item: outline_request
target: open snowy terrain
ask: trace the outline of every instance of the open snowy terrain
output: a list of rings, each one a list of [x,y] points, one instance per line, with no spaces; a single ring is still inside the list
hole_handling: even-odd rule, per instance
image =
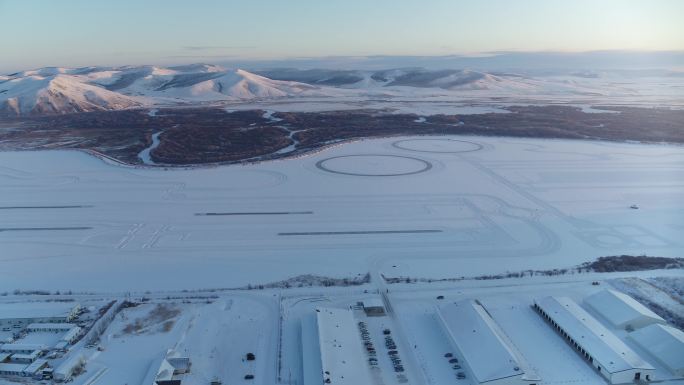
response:
[[[469,137],[406,137],[363,141],[335,146],[310,156],[251,165],[175,170],[123,167],[76,151],[0,152],[0,245],[0,290],[28,289],[117,291],[239,287],[275,281],[305,273],[352,278],[369,272],[393,277],[450,278],[528,269],[567,267],[605,255],[638,254],[680,257],[683,247],[681,237],[684,226],[684,150],[678,146],[579,141]]]

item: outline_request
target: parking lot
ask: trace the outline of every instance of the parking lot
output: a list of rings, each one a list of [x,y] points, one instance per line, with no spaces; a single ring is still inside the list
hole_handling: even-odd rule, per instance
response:
[[[357,312],[357,322],[360,335],[366,354],[366,360],[371,369],[372,376],[377,379],[377,383],[384,384],[412,384],[418,382],[417,378],[420,374],[412,364],[407,355],[414,353],[399,338],[399,333],[393,321],[388,316],[378,317],[367,317],[361,312]]]

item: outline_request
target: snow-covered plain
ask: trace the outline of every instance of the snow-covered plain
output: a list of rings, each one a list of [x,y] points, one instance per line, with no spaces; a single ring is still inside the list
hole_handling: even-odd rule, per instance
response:
[[[126,167],[108,163],[84,153],[70,151],[0,152],[0,266],[0,290],[27,289],[121,291],[236,287],[273,281],[306,273],[348,278],[371,271],[390,276],[429,277],[461,277],[515,270],[566,267],[606,255],[629,254],[681,256],[684,227],[684,149],[678,146],[554,140],[469,137],[426,137],[367,140],[336,146],[309,156],[250,165],[176,170]]]

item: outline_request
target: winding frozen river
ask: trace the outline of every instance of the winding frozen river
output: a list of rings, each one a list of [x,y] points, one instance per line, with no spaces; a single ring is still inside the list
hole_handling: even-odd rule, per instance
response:
[[[148,147],[140,152],[138,156],[144,164],[151,165],[157,165],[151,158],[151,151],[158,147],[160,143],[159,137],[162,131],[152,134],[152,144]]]

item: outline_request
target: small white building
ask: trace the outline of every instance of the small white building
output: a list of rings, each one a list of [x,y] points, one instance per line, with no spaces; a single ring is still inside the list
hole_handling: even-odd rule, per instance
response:
[[[63,334],[59,342],[64,342],[70,344],[72,344],[78,337],[81,331],[81,328],[77,326],[74,326]]]
[[[669,370],[677,377],[684,378],[684,332],[669,325],[653,324],[630,333],[629,337],[654,358]]]
[[[461,361],[475,384],[508,385],[533,385],[541,380],[532,373],[526,373],[521,361],[503,332],[485,309],[479,302],[471,300],[465,300],[452,304],[440,306],[437,313],[441,325]]]
[[[82,329],[76,325],[68,323],[34,323],[27,326],[26,331],[31,332],[61,333],[63,334],[54,347],[57,349],[65,349],[69,344],[73,344],[79,336]]]
[[[368,299],[362,302],[363,309],[366,315],[370,317],[375,316],[385,316],[386,312],[385,311],[384,304],[380,298],[374,298]]]
[[[62,333],[68,331],[73,328],[78,326],[73,324],[67,323],[33,323],[26,326],[26,331],[31,332],[43,332]]]
[[[655,368],[643,359],[600,322],[571,299],[566,297],[546,297],[535,301],[533,307],[565,340],[612,384],[620,384],[633,383],[637,381],[651,381]]]
[[[23,372],[27,365],[18,363],[0,363],[0,376],[24,376]]]
[[[16,363],[0,363],[0,375],[10,376],[33,377],[40,371],[47,366],[48,363],[47,360],[41,359],[30,364]]]
[[[23,354],[29,354],[35,351],[40,351],[47,350],[47,346],[40,344],[16,344],[6,344],[0,345],[0,353]]]
[[[627,294],[613,290],[603,290],[583,299],[586,306],[601,317],[607,321],[614,327],[627,330],[635,330],[655,323],[666,324],[665,320]]]
[[[39,359],[28,365],[24,370],[24,375],[29,376],[34,376],[40,372],[45,368],[48,366],[48,361],[45,359]]]
[[[85,358],[80,354],[75,354],[70,357],[64,361],[57,367],[53,370],[53,376],[54,380],[59,381],[66,381],[70,379],[78,368],[83,366],[85,362]]]
[[[24,354],[18,353],[12,354],[10,357],[10,361],[14,363],[21,363],[28,364],[32,363],[38,359],[41,355],[41,351],[37,350],[33,351],[34,352]]]
[[[144,385],[180,385],[183,380],[179,376],[189,371],[191,363],[189,357],[184,357],[174,350],[170,349],[164,353],[159,355],[152,363],[143,382]]]

